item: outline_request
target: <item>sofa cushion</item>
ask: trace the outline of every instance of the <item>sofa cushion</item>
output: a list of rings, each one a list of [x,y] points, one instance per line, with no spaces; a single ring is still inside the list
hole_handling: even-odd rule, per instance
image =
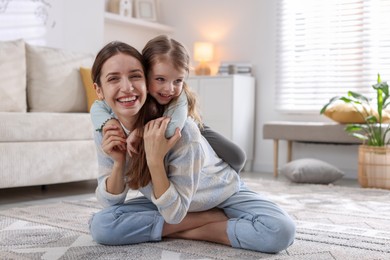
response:
[[[0,42],[0,76],[1,80],[0,85],[0,112],[26,112],[27,107],[26,92],[26,67],[25,48],[25,44],[23,40],[17,40],[13,41]]]
[[[364,123],[364,118],[369,114],[365,113],[365,110],[360,106],[356,105],[356,108],[351,104],[342,102],[336,102],[330,106],[325,110],[324,115],[333,120],[339,123],[345,124],[354,123]],[[359,109],[363,116],[360,113],[355,109]],[[368,106],[367,109],[371,109]]]
[[[29,111],[34,112],[87,112],[87,99],[86,95],[78,69],[82,66],[91,67],[95,55],[89,54],[84,54],[47,47],[35,46],[26,44],[27,70],[27,95]]]
[[[31,112],[27,113],[1,112],[0,115],[0,142],[15,142],[62,141],[87,140],[93,140],[93,128],[90,116],[88,113],[46,113],[42,112],[38,113]]]
[[[378,114],[375,107],[371,107],[367,105],[361,105],[349,103],[345,103],[341,101],[340,102],[336,102],[331,105],[325,110],[324,115],[338,123],[345,124],[357,124],[366,123],[364,118],[370,115],[375,115],[379,120]],[[383,110],[382,115],[382,122],[390,122],[390,112],[387,108],[387,110]]]
[[[80,67],[80,72],[82,79],[83,85],[87,96],[88,112],[90,112],[90,109],[95,100],[98,100],[98,98],[96,94],[96,92],[93,85],[93,81],[91,77],[91,70],[90,68]]]

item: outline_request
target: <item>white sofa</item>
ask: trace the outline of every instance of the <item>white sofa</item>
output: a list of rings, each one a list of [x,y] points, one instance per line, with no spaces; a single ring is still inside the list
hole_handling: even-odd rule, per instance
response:
[[[77,53],[57,49],[29,45],[22,40],[0,42],[0,184],[0,188],[4,188],[61,183],[93,179],[97,178],[97,167],[96,150],[93,140],[93,130],[88,110],[86,90],[83,85],[79,71],[80,67],[91,67],[95,55]]]

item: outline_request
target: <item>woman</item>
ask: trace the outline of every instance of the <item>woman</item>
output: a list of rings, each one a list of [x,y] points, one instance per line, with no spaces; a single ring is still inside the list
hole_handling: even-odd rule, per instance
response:
[[[146,155],[126,160],[125,152],[115,148],[126,142],[117,126],[112,126],[103,137],[98,132],[94,136],[98,147],[99,169],[99,184],[97,190],[98,199],[108,207],[92,216],[90,226],[91,234],[98,243],[114,245],[131,244],[150,241],[158,241],[165,237],[192,239],[215,242],[235,247],[255,250],[263,252],[274,253],[284,249],[293,243],[295,232],[295,226],[290,217],[275,204],[248,189],[234,170],[225,162],[219,158],[209,144],[201,135],[197,123],[191,118],[187,119],[181,133],[177,130],[172,138],[166,139],[164,134],[169,121],[166,117],[148,121],[143,132],[143,145],[140,150]],[[145,78],[138,72],[142,71],[141,57],[128,45],[119,42],[105,46],[97,56],[92,71],[98,96],[104,98],[128,133],[145,123],[148,105],[141,107],[146,99]],[[157,74],[171,81],[178,75],[188,76],[189,64],[189,56],[184,47],[176,49],[181,55],[169,55],[173,50],[168,48],[167,53],[163,54],[158,51],[161,44],[153,44],[153,40],[149,45],[150,54],[161,55],[153,59]],[[129,187],[137,188],[144,196],[124,202]],[[182,46],[177,42],[168,38],[168,46]],[[127,169],[131,170],[126,174]]]

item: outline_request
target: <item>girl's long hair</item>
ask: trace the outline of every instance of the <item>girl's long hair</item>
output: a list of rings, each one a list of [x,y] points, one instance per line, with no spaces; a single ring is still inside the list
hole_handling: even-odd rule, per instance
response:
[[[160,61],[164,61],[169,60],[178,71],[184,69],[189,75],[190,65],[190,58],[188,52],[184,46],[175,40],[164,35],[162,35],[154,38],[146,44],[142,52],[146,76],[147,80],[152,67]],[[146,186],[151,180],[150,172],[147,164],[143,138],[143,130],[138,133],[140,137],[139,147],[138,145],[137,149],[140,153],[132,155],[133,161],[131,166],[127,174],[129,188],[136,189]],[[155,118],[162,116],[165,108],[165,106],[159,104],[149,94],[143,110],[138,119],[139,124],[144,125],[149,121]],[[188,101],[188,115],[192,117],[202,129],[203,126],[197,103],[195,94],[185,82],[183,84],[183,90],[186,93]],[[177,98],[176,98],[170,102],[177,102]]]

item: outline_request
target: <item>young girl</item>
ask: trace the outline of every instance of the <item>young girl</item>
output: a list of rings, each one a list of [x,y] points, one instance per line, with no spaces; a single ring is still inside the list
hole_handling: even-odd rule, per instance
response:
[[[120,129],[110,125],[104,135],[100,132],[95,132],[99,164],[99,175],[96,193],[98,199],[106,208],[94,215],[90,222],[90,230],[95,242],[112,245],[131,244],[150,241],[159,241],[164,237],[201,240],[219,243],[235,247],[273,253],[283,250],[293,243],[295,232],[295,226],[289,215],[273,203],[247,188],[238,175],[228,164],[219,158],[209,144],[200,134],[196,114],[190,112],[181,132],[177,129],[174,135],[169,139],[164,136],[170,118],[163,117],[147,122],[149,104],[141,106],[146,99],[145,80],[141,77],[142,66],[139,56],[133,54],[134,50],[123,42],[106,45],[98,54],[92,69],[92,74],[98,96],[104,98],[123,127],[129,131],[133,131],[146,123],[143,133],[138,155],[131,158],[123,151],[113,148],[125,142]],[[172,66],[173,62],[168,56],[163,59],[156,59],[153,67],[158,68],[155,73],[168,78],[172,70],[185,77],[189,70],[189,56],[183,47],[180,59],[180,66]],[[144,196],[131,199],[125,202],[126,195],[130,187],[139,190]],[[148,45],[146,51],[152,53],[160,46]]]
[[[169,68],[179,68],[184,65],[179,62],[183,59],[179,56],[186,52],[182,50],[183,46],[174,40],[169,38],[165,35],[161,35],[149,41],[143,50],[143,55],[147,77],[147,82],[149,95],[153,97],[158,104],[157,109],[164,109],[164,116],[171,118],[165,136],[169,139],[174,133],[177,128],[182,129],[188,114],[196,115],[200,123],[200,117],[196,111],[195,102],[194,98],[190,99],[194,95],[185,82],[186,75],[178,75],[176,70],[170,70],[168,75],[160,75],[159,72],[163,63],[159,62],[168,59],[172,61],[167,64]],[[245,164],[246,158],[245,152],[238,146],[223,136],[213,131],[207,126],[200,124],[199,127],[203,136],[206,138],[217,154],[239,173],[243,168]],[[115,125],[119,128],[122,128],[114,117],[111,110],[104,101],[95,101],[91,108],[91,117],[95,129],[105,132],[105,128],[109,125]],[[127,148],[129,154],[138,152],[135,148],[137,141],[137,132],[135,131],[127,137]],[[126,150],[126,144],[119,147]],[[152,52],[150,46],[155,46]]]

